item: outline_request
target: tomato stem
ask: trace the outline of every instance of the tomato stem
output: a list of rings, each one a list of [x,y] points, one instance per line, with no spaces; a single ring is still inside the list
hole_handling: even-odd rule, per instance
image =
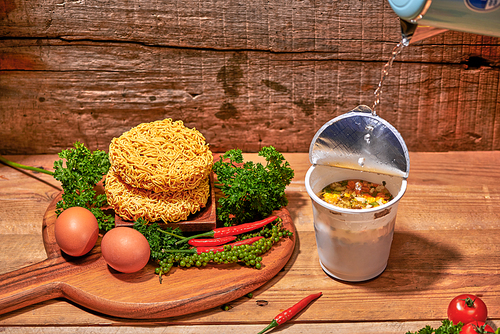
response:
[[[475,332],[479,334],[494,334],[494,332],[491,332],[486,329],[486,324],[485,324],[481,326],[475,325],[477,324],[472,324],[473,327]]]
[[[468,307],[473,308],[474,308],[474,304],[476,299],[474,299],[474,300],[469,297],[464,298],[466,299],[462,299]]]

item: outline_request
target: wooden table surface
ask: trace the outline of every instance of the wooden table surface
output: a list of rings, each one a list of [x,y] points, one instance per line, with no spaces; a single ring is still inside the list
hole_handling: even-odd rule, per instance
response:
[[[288,207],[297,230],[297,242],[291,259],[280,273],[266,284],[255,291],[253,298],[243,297],[230,303],[230,310],[224,311],[219,307],[186,316],[151,320],[134,320],[107,316],[81,307],[64,299],[51,300],[0,316],[0,331],[8,333],[94,333],[144,333],[257,333],[279,313],[310,293],[322,291],[324,295],[276,332],[299,333],[379,333],[395,334],[418,330],[426,325],[439,326],[441,320],[446,318],[447,305],[454,296],[461,293],[472,293],[482,296],[489,309],[489,320],[495,329],[500,323],[500,151],[481,152],[410,153],[411,166],[407,191],[400,202],[393,243],[387,269],[381,276],[368,282],[346,283],[329,278],[320,268],[314,235],[311,203],[304,186],[305,174],[310,165],[307,154],[295,153],[284,155],[295,171],[295,178],[287,189]],[[41,233],[42,217],[50,202],[61,191],[60,184],[49,175],[19,170],[0,164],[0,274],[12,271],[46,259]],[[22,156],[18,155],[5,157],[21,164],[52,169],[56,155],[42,155]],[[256,154],[245,154],[246,160],[258,160]],[[259,306],[257,300],[267,300],[267,305]]]

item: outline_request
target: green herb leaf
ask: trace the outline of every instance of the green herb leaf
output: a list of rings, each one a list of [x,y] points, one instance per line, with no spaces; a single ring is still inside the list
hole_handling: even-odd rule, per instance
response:
[[[140,218],[134,223],[134,228],[146,237],[150,246],[151,254],[151,258],[156,261],[164,259],[167,255],[164,250],[175,250],[188,249],[190,246],[186,243],[176,245],[176,241],[180,238],[184,237],[180,228],[173,229],[170,227],[163,229],[156,223],[149,224],[146,220]]]
[[[268,216],[275,210],[287,205],[288,201],[285,195],[285,189],[294,176],[294,172],[282,155],[273,146],[261,148],[258,154],[266,159],[266,165],[250,162],[243,162],[242,150],[236,149],[228,151],[214,164],[214,171],[217,176],[217,185],[225,195],[218,200],[219,207],[217,211],[218,219],[223,222],[226,226],[244,223]]]
[[[427,327],[423,328],[416,332],[408,332],[405,334],[459,334],[463,326],[464,325],[460,322],[456,325],[455,325],[449,320],[447,319],[442,321],[442,325],[439,327],[435,329],[430,326],[425,326]]]
[[[54,162],[54,178],[61,182],[63,190],[62,200],[58,202],[56,206],[58,215],[64,210],[70,207],[79,206],[89,209],[96,217],[100,229],[107,231],[114,227],[114,216],[105,213],[101,208],[107,205],[107,199],[105,194],[97,194],[94,187],[99,183],[107,173],[110,167],[110,163],[107,153],[99,150],[92,152],[88,149],[80,142],[76,142],[73,149],[64,150],[59,153],[59,157],[66,160],[65,166],[63,160],[58,160]]]

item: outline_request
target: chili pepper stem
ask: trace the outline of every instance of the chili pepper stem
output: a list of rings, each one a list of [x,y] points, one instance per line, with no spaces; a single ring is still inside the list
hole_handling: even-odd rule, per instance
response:
[[[207,232],[195,235],[188,237],[183,238],[175,243],[176,245],[179,244],[186,242],[192,239],[203,237],[213,237],[214,233],[213,231],[209,231]]]
[[[299,312],[309,305],[312,301],[318,298],[322,295],[322,292],[312,294],[304,298],[294,305],[277,315],[268,326],[262,331],[257,334],[263,333],[269,329],[277,326],[284,323],[293,317]]]
[[[278,324],[276,320],[274,318],[271,323],[268,326],[258,333],[258,334],[262,334],[271,329],[278,326]]]
[[[24,165],[13,162],[1,156],[0,157],[0,161],[7,165],[11,166],[12,167],[24,169],[33,171],[38,172],[44,173],[50,175],[54,176],[54,172],[50,171],[40,168],[29,166]]]

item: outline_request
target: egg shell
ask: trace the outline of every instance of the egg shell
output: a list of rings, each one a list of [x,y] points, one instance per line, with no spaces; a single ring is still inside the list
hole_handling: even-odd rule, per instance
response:
[[[148,241],[141,233],[134,229],[129,227],[116,227],[105,234],[101,242],[101,251],[105,261],[112,268],[123,273],[131,273],[136,272],[145,267],[149,260],[150,256],[150,247]]]
[[[99,233],[99,229],[97,220],[90,210],[82,207],[72,207],[63,211],[58,217],[55,222],[55,238],[57,243],[63,252],[71,256],[78,257],[86,254],[95,246]]]

